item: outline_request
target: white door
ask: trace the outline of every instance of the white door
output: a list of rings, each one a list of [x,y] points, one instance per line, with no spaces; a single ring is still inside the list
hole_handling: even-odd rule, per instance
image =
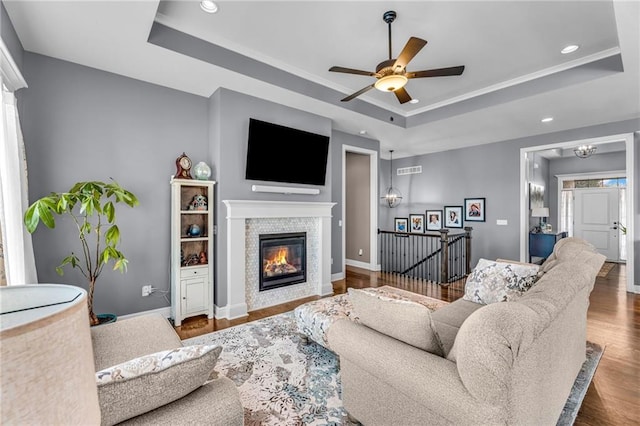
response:
[[[584,239],[593,244],[600,253],[606,256],[608,260],[619,261],[619,233],[618,229],[619,215],[619,188],[587,188],[574,190],[575,203],[574,218],[574,236]]]

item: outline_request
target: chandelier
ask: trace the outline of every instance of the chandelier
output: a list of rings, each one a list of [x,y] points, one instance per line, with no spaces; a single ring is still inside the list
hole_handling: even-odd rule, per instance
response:
[[[580,158],[584,159],[589,157],[595,153],[597,148],[595,146],[589,145],[582,145],[574,149],[574,152],[577,157]]]
[[[393,173],[393,165],[392,167],[393,159],[393,150],[390,150],[391,159],[390,160],[390,183],[389,187],[385,190],[385,195],[380,198],[387,203],[389,208],[393,208],[397,206],[401,203],[403,197],[401,193],[398,189],[393,187],[392,181]]]

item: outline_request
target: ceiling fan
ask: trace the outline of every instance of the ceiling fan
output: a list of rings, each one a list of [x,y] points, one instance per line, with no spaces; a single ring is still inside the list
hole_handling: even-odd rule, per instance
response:
[[[328,71],[376,77],[376,82],[342,99],[343,102],[349,101],[366,92],[374,88],[386,92],[393,92],[401,104],[408,102],[412,99],[404,87],[407,83],[409,79],[430,77],[451,76],[460,75],[463,73],[465,66],[459,66],[411,72],[407,72],[406,67],[408,64],[427,43],[427,41],[416,37],[411,37],[406,44],[401,52],[396,59],[392,59],[392,51],[391,24],[397,16],[396,11],[388,11],[383,14],[383,19],[388,25],[389,53],[389,59],[378,64],[375,72],[366,71],[355,69],[336,66],[331,67]]]

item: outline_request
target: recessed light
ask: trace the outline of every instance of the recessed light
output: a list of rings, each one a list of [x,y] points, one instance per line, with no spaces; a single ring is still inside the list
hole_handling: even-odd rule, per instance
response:
[[[412,99],[409,102],[409,103],[414,104],[415,104],[419,103],[419,99],[414,99],[416,98]]]
[[[202,10],[208,13],[215,13],[219,10],[217,5],[214,1],[210,0],[203,0],[200,2],[200,6]]]
[[[368,132],[365,130],[360,130],[359,133],[360,135],[364,135]]]
[[[563,54],[567,54],[572,53],[578,50],[580,46],[576,45],[569,45],[565,47],[561,50],[562,55]]]
[[[555,119],[552,117],[546,117],[542,119],[541,118],[541,122],[546,123],[553,121]]]

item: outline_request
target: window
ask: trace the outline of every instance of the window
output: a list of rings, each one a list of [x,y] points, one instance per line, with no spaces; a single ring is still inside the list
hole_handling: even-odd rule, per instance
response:
[[[568,237],[573,237],[573,212],[574,208],[573,201],[573,190],[562,190],[561,194],[560,217],[560,225],[559,223],[560,232],[567,232]]]

